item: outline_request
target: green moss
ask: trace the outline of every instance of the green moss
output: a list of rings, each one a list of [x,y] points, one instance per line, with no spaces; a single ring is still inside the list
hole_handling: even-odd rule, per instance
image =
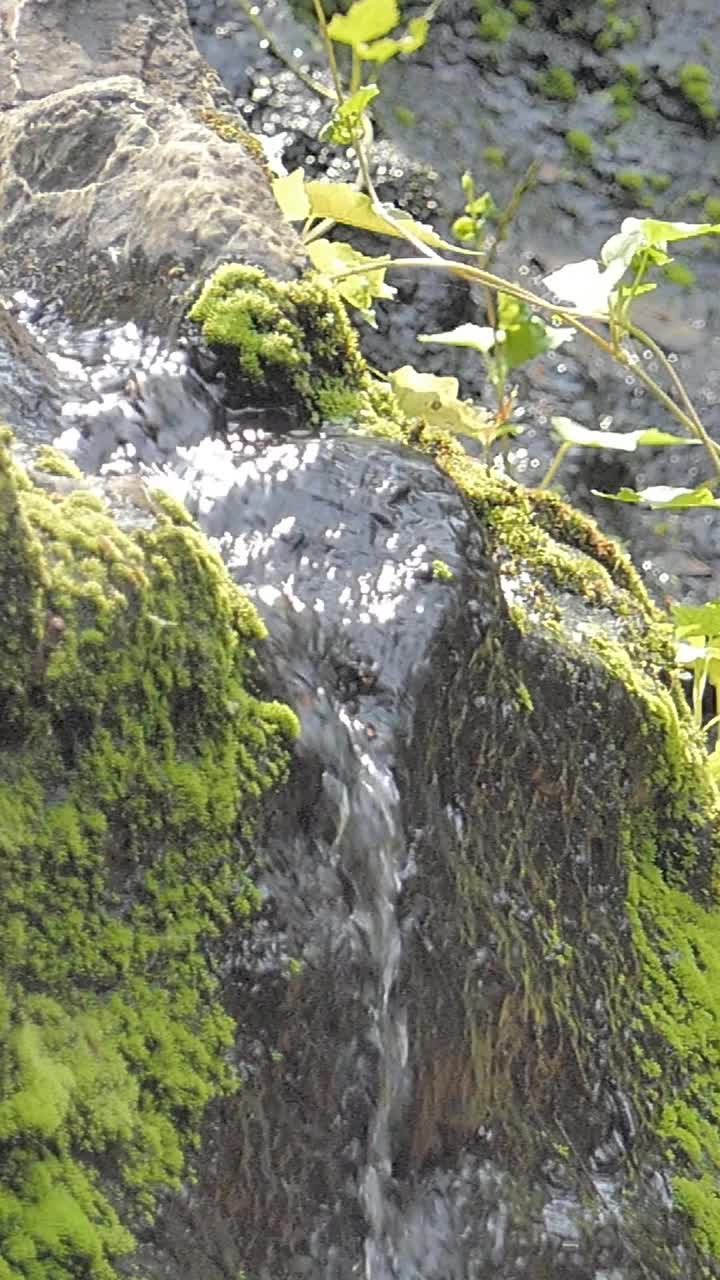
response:
[[[434,580],[444,582],[449,582],[453,580],[455,576],[453,572],[443,560],[435,559],[431,565],[431,572]]]
[[[701,189],[693,189],[688,191],[685,197],[686,202],[692,206],[703,204],[707,197],[707,192]]]
[[[272,177],[262,144],[258,138],[243,128],[242,124],[236,117],[210,108],[199,111],[199,118],[205,125],[225,141],[238,143],[246,149],[259,163],[269,181]]]
[[[656,858],[662,839],[656,814],[646,814],[640,822],[628,826],[626,847],[629,867],[628,901],[635,948],[641,962],[642,981],[633,1023],[653,1052],[637,1057],[646,1113],[653,1116],[675,1171],[672,1182],[676,1201],[688,1213],[699,1248],[711,1256],[720,1257],[720,1022],[720,911],[716,905],[697,903],[676,874],[670,882]]]
[[[412,110],[402,105],[398,105],[394,107],[394,115],[400,125],[409,128],[413,128],[416,123],[416,115]]]
[[[589,160],[592,156],[594,150],[594,146],[591,136],[580,130],[569,130],[565,135],[565,141],[569,149],[577,156],[585,160]]]
[[[711,223],[716,224],[720,223],[720,197],[711,195],[706,197],[703,207],[703,212],[706,220]]]
[[[533,16],[536,10],[536,4],[531,0],[511,0],[511,10],[520,21],[524,21]]]
[[[501,170],[506,167],[506,156],[505,152],[502,148],[494,146],[488,146],[483,149],[482,154],[483,159],[488,166]]]
[[[702,118],[708,122],[714,122],[718,116],[718,108],[714,100],[713,92],[712,75],[710,69],[705,65],[688,63],[680,67],[678,74],[678,79],[680,90],[687,101],[694,106]]]
[[[532,713],[534,709],[534,703],[530,692],[527,686],[524,682],[520,681],[516,687],[516,692],[517,704],[528,713]]]
[[[612,86],[609,91],[614,106],[616,119],[621,123],[634,117],[636,104],[634,84],[624,80]]]
[[[574,100],[577,95],[577,88],[572,72],[565,68],[556,65],[538,76],[538,86],[541,92],[548,98],[566,101]]]
[[[50,446],[44,445],[39,449],[33,463],[36,469],[50,474],[75,479],[83,479],[82,472],[65,454]]]
[[[598,604],[616,607],[621,613],[628,610],[622,598],[626,593],[645,604],[647,598],[638,575],[614,542],[604,536],[593,522],[576,512],[552,493],[525,489],[470,461],[459,445],[441,434],[434,438],[426,432],[425,438],[435,457],[469,497],[491,536],[504,547],[503,553],[512,572],[521,573],[523,565],[531,565],[556,586],[574,591]]]
[[[98,498],[81,491],[64,498],[35,488],[9,458],[6,435],[0,458],[0,578],[5,624],[0,635],[0,1100],[0,1255],[2,1280],[115,1280],[115,1259],[132,1248],[132,1226],[152,1211],[159,1192],[182,1183],[186,1151],[196,1143],[201,1116],[209,1099],[236,1087],[225,1057],[234,1027],[220,1005],[212,951],[221,931],[247,917],[258,897],[243,868],[238,840],[249,836],[260,795],[286,773],[288,737],[297,725],[289,709],[260,700],[252,691],[253,652],[264,633],[260,621],[184,512],[179,522],[167,506],[152,529],[123,534]]]
[[[495,42],[503,42],[508,39],[517,21],[515,14],[512,10],[503,8],[494,3],[494,0],[476,0],[476,7],[480,16],[480,34],[483,39]]]
[[[190,319],[200,324],[207,342],[226,351],[228,358],[228,374],[238,390],[255,397],[268,396],[276,403],[299,407],[311,423],[359,414],[367,401],[369,378],[357,344],[357,337],[335,292],[313,275],[289,283],[275,281],[256,268],[237,265],[222,266],[208,282],[190,312]]]
[[[622,170],[615,173],[615,180],[617,184],[625,190],[631,192],[638,192],[642,190],[645,181],[644,174],[635,170]]]
[[[598,52],[605,52],[612,48],[618,47],[632,40],[637,36],[639,28],[636,19],[624,19],[615,14],[610,14],[605,21],[602,29],[595,40],[595,47]]]

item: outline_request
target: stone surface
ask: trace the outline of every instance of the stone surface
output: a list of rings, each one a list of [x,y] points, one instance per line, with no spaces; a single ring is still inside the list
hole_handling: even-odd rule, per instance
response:
[[[124,75],[141,80],[149,90],[170,102],[180,102],[190,108],[232,105],[218,78],[198,52],[189,29],[185,5],[177,0],[152,0],[152,5],[136,0],[36,0],[0,0],[0,109],[16,106],[29,99],[40,99],[88,80]]]
[[[223,90],[191,44],[183,5],[160,4],[150,19],[137,7],[121,5],[112,22],[107,17],[113,6],[69,4],[51,8],[30,3],[19,9],[14,56],[23,69],[23,86],[0,118],[0,289],[10,292],[21,288],[43,299],[59,297],[66,309],[86,324],[131,316],[136,323],[162,330],[183,310],[185,290],[224,257],[252,262],[282,275],[297,269],[302,260],[297,237],[281,217],[269,189],[267,172],[256,152],[239,141],[224,141],[205,120],[227,101]],[[57,58],[57,46],[68,49],[67,60]],[[48,42],[56,48],[54,60],[49,59]],[[183,68],[174,78],[170,68]]]

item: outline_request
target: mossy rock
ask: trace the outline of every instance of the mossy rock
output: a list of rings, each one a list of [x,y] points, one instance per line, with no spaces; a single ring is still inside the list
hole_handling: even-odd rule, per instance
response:
[[[253,692],[254,649],[265,633],[257,615],[183,511],[159,499],[154,519],[130,535],[121,530],[100,498],[84,489],[59,493],[36,487],[11,460],[9,432],[0,446],[0,589],[4,604],[0,637],[0,1111],[0,1277],[4,1280],[114,1280],[116,1260],[133,1247],[133,1226],[149,1217],[161,1190],[181,1184],[207,1101],[238,1084],[226,1058],[234,1027],[220,1005],[212,948],[223,930],[240,927],[258,899],[241,854],[264,790],[282,780],[296,723],[290,710]],[[55,454],[36,459],[68,479]]]
[[[226,355],[226,370],[232,392],[300,410],[311,423],[358,416],[368,398],[370,380],[358,347],[357,336],[335,291],[311,274],[298,281],[284,283],[273,280],[258,269],[233,263],[217,269],[190,311],[190,319],[201,324],[205,340]]]
[[[615,904],[616,922],[603,937],[603,995],[612,1029],[611,1058],[617,1078],[643,1128],[639,1148],[652,1163],[661,1151],[672,1173],[676,1204],[687,1213],[697,1246],[712,1268],[720,1257],[720,1197],[720,1001],[720,912],[717,905],[718,795],[708,770],[705,744],[693,726],[675,667],[672,631],[666,616],[652,604],[630,560],[591,522],[550,493],[529,491],[486,470],[447,432],[405,419],[386,399],[382,431],[430,454],[466,496],[488,540],[489,553],[504,584],[513,628],[547,675],[549,654],[557,653],[557,680],[576,669],[584,685],[577,698],[585,726],[597,715],[597,783],[580,771],[584,786],[614,787],[596,801],[606,818],[602,846],[613,861],[612,882],[626,887]],[[582,955],[581,937],[591,928],[578,897],[578,918],[568,932],[564,912],[523,853],[521,838],[511,877],[548,901],[535,903],[533,929],[511,926],[505,932],[509,974],[521,975],[522,999],[498,1060],[496,1026],[485,1025],[482,1004],[467,1006],[469,1034],[477,1061],[467,1099],[470,1133],[490,1104],[494,1123],[501,1114],[511,1143],[514,1115],[525,1117],[517,1133],[528,1142],[523,1089],[535,1089],[539,1115],[544,1101],[560,1103],[564,1078],[591,1079],[597,1047],[584,1013],[589,960]],[[325,384],[327,366],[306,337],[318,327],[306,309],[302,325],[289,332],[282,362],[269,357],[254,329],[236,329],[236,348],[247,372],[272,384],[274,366],[292,387],[295,368],[301,371],[300,397],[312,406],[312,386]],[[497,724],[496,752],[511,751],[510,765],[531,747],[536,764],[523,805],[532,806],[532,788],[555,788],[562,808],[563,785],[543,763],[548,738],[533,739],[532,727],[511,747]],[[362,403],[372,403],[373,393],[336,301],[331,312],[349,359],[343,371],[341,347],[333,346],[332,377],[361,391]],[[531,726],[539,672],[514,672],[514,686],[500,654],[495,662],[485,655],[493,681],[506,681],[507,704],[519,707]],[[484,883],[478,866],[461,862],[456,869],[459,910],[473,946],[473,919],[482,918]],[[603,764],[603,717],[621,705],[634,746],[632,759]],[[246,269],[234,269],[214,291],[221,307],[203,306],[209,337],[233,344],[223,313],[226,280],[233,290],[247,288]],[[293,285],[262,284],[254,277],[249,311],[268,295],[284,317],[294,319]],[[328,315],[329,292],[324,289],[303,300]],[[513,1052],[526,1055],[528,1034],[534,1036],[536,1062],[513,1061]],[[273,335],[282,331],[276,309],[264,322]],[[512,813],[524,811],[516,796]]]
[[[632,1145],[638,1165],[664,1160],[676,1207],[686,1212],[694,1241],[711,1274],[717,1276],[720,1253],[720,913],[717,900],[720,831],[717,789],[708,770],[705,743],[694,727],[675,667],[673,636],[666,616],[652,604],[628,558],[589,520],[550,493],[529,491],[486,470],[445,433],[425,429],[417,441],[459,485],[479,517],[519,639],[506,627],[476,657],[489,693],[482,703],[493,728],[473,737],[491,799],[470,788],[465,815],[469,834],[460,844],[446,899],[463,920],[457,957],[495,941],[493,973],[505,999],[494,1009],[483,984],[466,984],[465,1043],[468,1070],[462,1125],[469,1134],[488,1123],[524,1168],[541,1161],[549,1143],[548,1116],[565,1115],[573,1150],[583,1150],[571,1117],[574,1097],[593,1081],[599,1047],[598,1026],[591,1015],[596,993],[604,1008],[603,1052],[639,1126]],[[552,688],[561,689],[562,723],[552,724]],[[452,725],[452,753],[461,754],[464,737],[459,720]],[[575,848],[578,868],[556,863],[559,852]],[[598,909],[597,891],[613,899],[612,909]],[[425,1062],[441,1049],[434,1041],[424,1051]],[[418,1019],[430,1034],[434,1012]],[[513,821],[494,816],[507,803]],[[499,908],[497,894],[505,892],[510,906]],[[553,1140],[565,1143],[561,1127]],[[504,868],[500,883],[496,855]]]

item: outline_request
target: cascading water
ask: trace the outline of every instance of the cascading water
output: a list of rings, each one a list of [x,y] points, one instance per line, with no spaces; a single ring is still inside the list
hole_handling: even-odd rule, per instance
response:
[[[377,1055],[378,1073],[376,1102],[368,1133],[365,1168],[360,1177],[360,1193],[368,1225],[365,1247],[365,1280],[393,1280],[396,1276],[388,1230],[388,1204],[392,1174],[392,1121],[406,1096],[408,1054],[407,1015],[396,988],[402,943],[397,911],[402,871],[406,861],[397,789],[388,769],[372,759],[357,729],[349,726],[355,742],[359,771],[347,835],[357,840],[364,855],[364,866],[356,880],[357,900],[350,921],[364,939],[371,974],[364,993],[369,1022],[368,1035]]]

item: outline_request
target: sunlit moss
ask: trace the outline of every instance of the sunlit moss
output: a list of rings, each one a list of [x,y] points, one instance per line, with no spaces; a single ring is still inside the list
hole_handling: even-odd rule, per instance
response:
[[[555,66],[540,74],[538,78],[538,86],[541,92],[548,98],[566,101],[573,101],[577,95],[577,86],[572,72],[566,68]]]
[[[151,1213],[158,1193],[182,1181],[186,1150],[196,1142],[201,1113],[211,1098],[236,1086],[225,1055],[234,1027],[219,1005],[212,940],[251,911],[258,897],[244,870],[239,841],[249,836],[261,792],[284,776],[295,720],[288,708],[260,700],[252,691],[253,650],[264,634],[261,622],[187,516],[160,502],[155,527],[124,534],[98,498],[80,490],[65,498],[36,489],[9,459],[7,432],[0,453],[0,580],[4,623],[0,633],[0,1107],[0,1277],[5,1280],[115,1280],[114,1260],[132,1246],[131,1228],[141,1215]]]
[[[199,323],[207,342],[228,352],[231,359],[228,367],[236,382],[256,396],[266,394],[276,403],[299,406],[311,421],[345,417],[361,410],[368,394],[369,378],[358,347],[356,334],[336,293],[312,275],[286,283],[273,280],[256,268],[229,264],[215,272],[190,311],[190,319]]]
[[[708,67],[702,64],[686,63],[679,69],[678,78],[680,90],[687,101],[694,106],[702,118],[708,122],[714,122],[718,116],[718,108],[714,98],[712,73]]]

